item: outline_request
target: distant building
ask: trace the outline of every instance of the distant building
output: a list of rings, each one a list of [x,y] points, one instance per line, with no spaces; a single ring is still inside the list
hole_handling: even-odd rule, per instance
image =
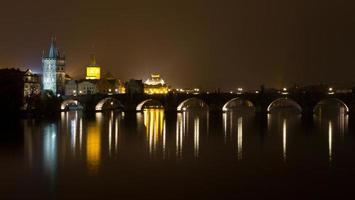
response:
[[[97,86],[97,81],[95,80],[89,80],[83,79],[85,80],[73,80],[67,81],[66,85],[65,86],[65,95],[69,96],[84,95],[89,95],[98,93]]]
[[[144,82],[144,93],[149,94],[167,94],[169,90],[168,86],[167,85],[164,80],[160,77],[160,74],[151,74],[151,77]]]
[[[96,85],[96,81],[92,81],[84,80],[85,81],[80,81],[78,84],[78,94],[81,95],[85,95],[96,94],[98,91]]]
[[[143,80],[136,80],[132,79],[125,83],[126,89],[126,93],[131,94],[143,94],[144,92],[144,85],[142,81]]]
[[[109,74],[106,74],[104,78],[103,78],[97,82],[97,86],[99,93],[104,94],[122,94],[126,93],[126,89],[124,84],[118,79],[114,78]]]
[[[47,55],[43,55],[42,57],[43,81],[42,86],[43,84],[43,90],[47,90],[51,91],[55,94],[64,94],[66,76],[65,71],[65,56],[59,52],[56,46],[56,41],[54,37],[53,36],[49,50]]]
[[[77,94],[78,89],[78,85],[76,80],[70,80],[66,82],[65,89],[65,95],[68,96],[73,96]]]
[[[39,95],[41,90],[41,86],[40,77],[38,74],[34,74],[29,68],[28,70],[24,71],[24,75],[23,80],[24,78],[24,97],[30,97],[34,95]]]
[[[34,73],[30,70],[22,71],[18,69],[0,69],[0,101],[1,105],[6,105],[2,107],[2,111],[6,112],[10,112],[14,114],[22,109],[33,109],[33,100],[40,95],[41,84],[40,83],[40,76]]]
[[[86,68],[86,79],[91,80],[99,80],[101,77],[100,73],[101,75],[101,70],[100,65],[99,67],[96,63],[96,59],[94,55],[91,56],[91,61],[89,65]]]

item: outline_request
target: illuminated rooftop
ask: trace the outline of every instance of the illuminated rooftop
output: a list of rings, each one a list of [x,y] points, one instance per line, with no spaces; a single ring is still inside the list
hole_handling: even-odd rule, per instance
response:
[[[147,79],[144,83],[144,84],[153,86],[156,85],[164,85],[166,84],[164,80],[161,78],[160,74],[151,74],[151,77]]]

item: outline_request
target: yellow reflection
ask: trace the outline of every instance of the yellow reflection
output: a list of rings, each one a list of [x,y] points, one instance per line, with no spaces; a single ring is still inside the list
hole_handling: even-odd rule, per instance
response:
[[[82,150],[82,145],[83,131],[83,121],[81,117],[79,127],[79,147],[80,151],[79,149],[80,153],[79,151],[80,155]]]
[[[240,117],[238,119],[238,125],[237,140],[238,138],[237,144],[238,156],[238,160],[241,160],[242,158],[243,142],[243,119],[244,118]]]
[[[161,146],[163,154],[164,154],[165,150],[165,133],[164,129],[165,125],[165,121],[164,110],[162,109],[145,109],[143,113],[144,119],[144,124],[146,128],[146,133],[148,146],[150,155],[153,155],[153,153],[157,153],[159,146]]]
[[[183,138],[183,125],[182,114],[180,113],[179,112],[177,116],[176,131],[176,156],[177,158],[181,158],[182,156]]]
[[[89,125],[87,131],[87,161],[88,167],[91,172],[97,172],[98,169],[100,165],[101,144],[101,135],[99,126],[101,121],[101,116],[97,116],[97,124]],[[99,112],[97,115],[101,115]]]

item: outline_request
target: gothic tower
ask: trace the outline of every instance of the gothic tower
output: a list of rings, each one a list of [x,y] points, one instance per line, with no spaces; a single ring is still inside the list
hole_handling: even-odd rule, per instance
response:
[[[55,94],[61,94],[64,92],[65,80],[65,56],[61,54],[58,50],[56,46],[56,41],[55,37],[52,37],[52,39],[50,47],[47,55],[44,54],[42,57],[43,80],[43,90],[49,90],[53,92]]]

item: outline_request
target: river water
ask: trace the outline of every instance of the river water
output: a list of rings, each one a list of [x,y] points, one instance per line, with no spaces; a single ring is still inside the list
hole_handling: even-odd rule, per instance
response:
[[[157,199],[221,199],[229,197],[242,198],[283,198],[287,199],[298,198],[344,197],[352,193],[353,183],[355,179],[355,137],[348,115],[335,111],[315,115],[312,120],[305,120],[298,114],[286,109],[268,115],[262,118],[247,110],[214,114],[201,110],[191,110],[181,113],[166,114],[162,109],[148,109],[141,113],[133,113],[113,112],[97,113],[93,116],[85,116],[79,111],[63,112],[59,118],[54,120],[46,120],[24,119],[13,123],[2,125],[3,129],[0,151],[0,199],[22,198],[27,199]]]

